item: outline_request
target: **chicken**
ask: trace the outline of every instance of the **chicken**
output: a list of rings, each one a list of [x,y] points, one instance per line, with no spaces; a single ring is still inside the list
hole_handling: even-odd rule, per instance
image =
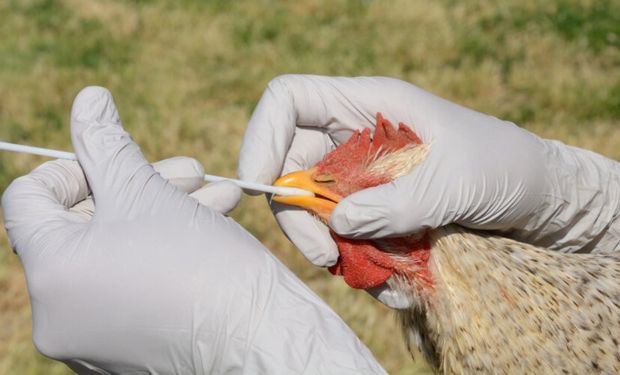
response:
[[[397,311],[407,345],[416,346],[435,369],[443,373],[620,373],[620,256],[607,254],[567,254],[544,249],[489,233],[473,231],[454,224],[410,236],[369,241],[345,239],[332,232],[340,253],[338,263],[329,270],[342,277],[352,288],[370,288],[386,282],[391,288],[408,297],[411,307]],[[368,129],[353,134],[348,142],[339,146],[311,169],[292,173],[278,179],[273,185],[303,188],[315,192],[315,197],[275,197],[276,201],[305,208],[326,223],[335,205],[346,196],[359,190],[385,183],[407,174],[424,160],[432,145],[422,143],[413,131],[403,124],[396,129],[378,113],[373,140]]]

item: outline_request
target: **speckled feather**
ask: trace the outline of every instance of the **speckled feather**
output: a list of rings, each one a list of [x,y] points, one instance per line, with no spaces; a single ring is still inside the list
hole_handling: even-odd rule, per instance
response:
[[[416,280],[393,276],[388,282],[395,288],[410,295],[414,305],[409,309],[399,310],[398,314],[408,342],[417,346],[428,360],[443,373],[576,373],[620,373],[620,256],[606,254],[569,254],[551,251],[501,237],[469,231],[457,226],[448,226],[430,232],[431,250],[429,269],[433,279],[434,290],[420,292]]]

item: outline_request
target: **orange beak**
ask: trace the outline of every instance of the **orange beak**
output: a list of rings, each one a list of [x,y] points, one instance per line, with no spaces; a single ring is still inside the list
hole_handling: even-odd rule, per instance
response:
[[[274,196],[273,200],[282,203],[301,207],[316,214],[322,219],[327,222],[333,209],[342,198],[341,196],[330,191],[319,182],[313,178],[316,170],[313,168],[308,170],[293,172],[279,178],[272,184],[275,186],[291,187],[300,188],[314,193],[316,196]]]

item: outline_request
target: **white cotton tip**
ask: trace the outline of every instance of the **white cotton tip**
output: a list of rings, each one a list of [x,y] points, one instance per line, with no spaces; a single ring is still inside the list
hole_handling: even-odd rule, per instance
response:
[[[301,189],[297,188],[283,187],[279,187],[234,179],[211,175],[205,174],[205,181],[212,182],[224,181],[224,180],[233,182],[234,183],[241,188],[256,191],[283,196],[314,196],[314,193]]]

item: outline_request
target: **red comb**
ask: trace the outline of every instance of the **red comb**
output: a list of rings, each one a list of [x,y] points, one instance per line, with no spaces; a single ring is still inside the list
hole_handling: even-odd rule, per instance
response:
[[[376,128],[373,137],[372,146],[374,152],[380,148],[385,152],[391,152],[402,148],[411,143],[419,144],[423,143],[418,136],[407,126],[403,123],[399,123],[398,129],[396,130],[389,120],[383,118],[382,113],[376,113]]]
[[[366,175],[364,179],[359,177],[367,165],[367,161],[390,152],[395,151],[413,143],[420,144],[422,140],[409,128],[401,123],[397,129],[379,113],[376,113],[376,126],[372,140],[370,129],[366,128],[361,131],[355,131],[347,141],[325,156],[316,166],[319,171],[328,171],[332,174],[343,177],[343,183],[333,187],[339,195],[346,196],[358,190],[390,182],[383,176],[374,176]],[[356,176],[357,185],[352,184],[350,179]]]

